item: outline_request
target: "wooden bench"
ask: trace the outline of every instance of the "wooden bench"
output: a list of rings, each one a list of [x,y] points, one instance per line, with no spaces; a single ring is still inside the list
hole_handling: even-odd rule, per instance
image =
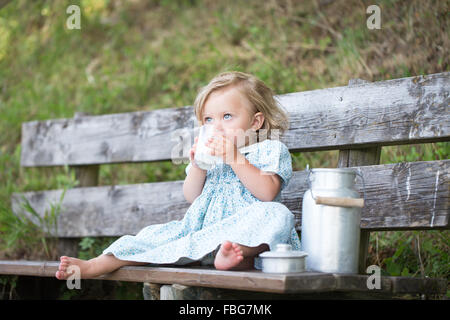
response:
[[[266,274],[259,271],[220,271],[205,267],[146,266],[138,267],[125,267],[97,279],[139,282],[146,283],[144,291],[161,287],[161,298],[181,298],[180,292],[187,292],[194,298],[214,297],[199,289],[209,287],[214,294],[220,289],[231,289],[227,293],[237,294],[237,290],[243,290],[243,297],[250,296],[250,292],[262,292],[286,295],[355,293],[359,296],[370,294],[442,294],[446,292],[447,279],[381,276],[381,289],[369,289],[367,285],[366,260],[370,232],[384,230],[426,230],[449,229],[449,160],[423,161],[379,165],[381,146],[450,141],[450,113],[449,104],[450,72],[370,83],[354,78],[346,86],[286,94],[276,96],[290,115],[290,129],[281,138],[291,152],[339,150],[338,167],[359,167],[365,178],[366,201],[362,213],[361,230],[360,274],[301,273],[291,274]],[[119,236],[136,233],[145,226],[182,218],[190,204],[185,201],[182,190],[183,180],[125,185],[98,186],[99,165],[103,164],[160,161],[164,160],[185,161],[194,136],[193,131],[197,125],[192,106],[141,112],[135,112],[94,116],[78,114],[73,118],[26,122],[22,124],[21,167],[68,166],[74,171],[81,185],[66,191],[61,207],[56,234],[64,245],[66,255],[76,255],[76,247],[80,237]],[[54,277],[58,265],[58,261],[0,261],[0,274]],[[306,171],[295,171],[289,184],[282,194],[282,202],[295,214],[297,231],[301,231],[301,215],[302,197],[307,188]],[[63,190],[47,190],[12,194],[11,205],[15,213],[22,212],[23,196],[42,217],[52,203],[58,202]],[[362,194],[361,180],[356,184]],[[185,146],[185,154],[180,153],[181,145]],[[181,131],[185,139],[178,137]]]

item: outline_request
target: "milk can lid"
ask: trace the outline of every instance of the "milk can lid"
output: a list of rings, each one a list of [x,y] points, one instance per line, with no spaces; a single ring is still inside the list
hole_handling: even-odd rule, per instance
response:
[[[277,244],[275,250],[263,252],[258,256],[265,258],[299,258],[307,256],[307,253],[303,251],[292,251],[292,246],[289,244]]]

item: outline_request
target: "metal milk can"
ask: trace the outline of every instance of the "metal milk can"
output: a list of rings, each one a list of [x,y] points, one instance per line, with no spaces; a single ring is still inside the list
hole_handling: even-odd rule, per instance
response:
[[[327,169],[323,168],[309,170],[307,165],[309,189],[303,195],[301,238],[302,251],[307,252],[307,270],[334,273],[358,273],[358,262],[360,238],[360,228],[361,212],[365,200],[359,198],[359,194],[354,187],[356,176],[363,176],[360,172],[350,168]],[[365,188],[363,179],[363,188]]]

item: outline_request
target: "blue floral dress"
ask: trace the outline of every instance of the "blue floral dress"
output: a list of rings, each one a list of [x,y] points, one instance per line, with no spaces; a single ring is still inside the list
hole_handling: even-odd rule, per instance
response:
[[[145,262],[153,264],[172,264],[181,265],[200,260],[204,264],[212,264],[214,256],[223,241],[227,240],[233,242],[252,247],[265,243],[272,249],[279,243],[290,243],[294,250],[300,250],[300,241],[294,226],[294,216],[285,205],[279,202],[281,192],[286,186],[292,176],[292,168],[291,157],[288,149],[281,141],[268,139],[261,142],[253,144],[240,150],[251,164],[265,172],[272,172],[278,174],[281,179],[281,190],[273,202],[263,202],[253,196],[250,192],[241,182],[229,165],[222,163],[207,171],[205,183],[202,192],[194,201],[188,209],[182,220],[148,226],[143,229],[135,236],[127,235],[120,238],[103,251],[104,254],[113,254],[117,259],[130,261]],[[186,175],[193,165],[189,164],[186,168]]]

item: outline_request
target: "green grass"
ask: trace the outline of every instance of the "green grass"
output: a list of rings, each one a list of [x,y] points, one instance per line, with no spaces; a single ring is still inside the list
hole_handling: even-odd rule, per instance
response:
[[[232,69],[252,73],[261,78],[278,94],[346,85],[351,77],[377,81],[415,75],[449,71],[449,58],[444,49],[448,47],[448,4],[444,1],[379,1],[382,18],[382,30],[368,30],[365,25],[367,1],[333,1],[330,5],[317,6],[315,1],[234,1],[230,2],[202,1],[121,1],[108,0],[57,1],[37,1],[15,0],[0,10],[0,257],[46,256],[51,253],[36,249],[42,237],[32,237],[34,226],[19,222],[10,209],[10,199],[13,192],[62,188],[70,184],[70,174],[62,168],[20,168],[21,123],[28,121],[73,117],[75,112],[88,112],[94,115],[186,106],[192,104],[198,89],[219,72]],[[448,231],[427,232],[406,233],[372,233],[371,242],[378,236],[378,255],[385,271],[394,274],[428,275],[448,277]],[[175,166],[167,162],[103,165],[100,171],[100,185],[126,184],[184,179],[184,165]],[[415,145],[382,147],[381,163],[449,159],[450,147],[449,142]],[[293,170],[303,170],[308,162],[311,167],[336,167],[338,151],[293,153]],[[65,11],[69,4],[78,4],[81,8],[81,30],[69,30],[64,26],[68,16]],[[81,239],[80,255],[85,258],[96,254],[110,239]],[[422,267],[412,246],[414,242],[421,243]]]

